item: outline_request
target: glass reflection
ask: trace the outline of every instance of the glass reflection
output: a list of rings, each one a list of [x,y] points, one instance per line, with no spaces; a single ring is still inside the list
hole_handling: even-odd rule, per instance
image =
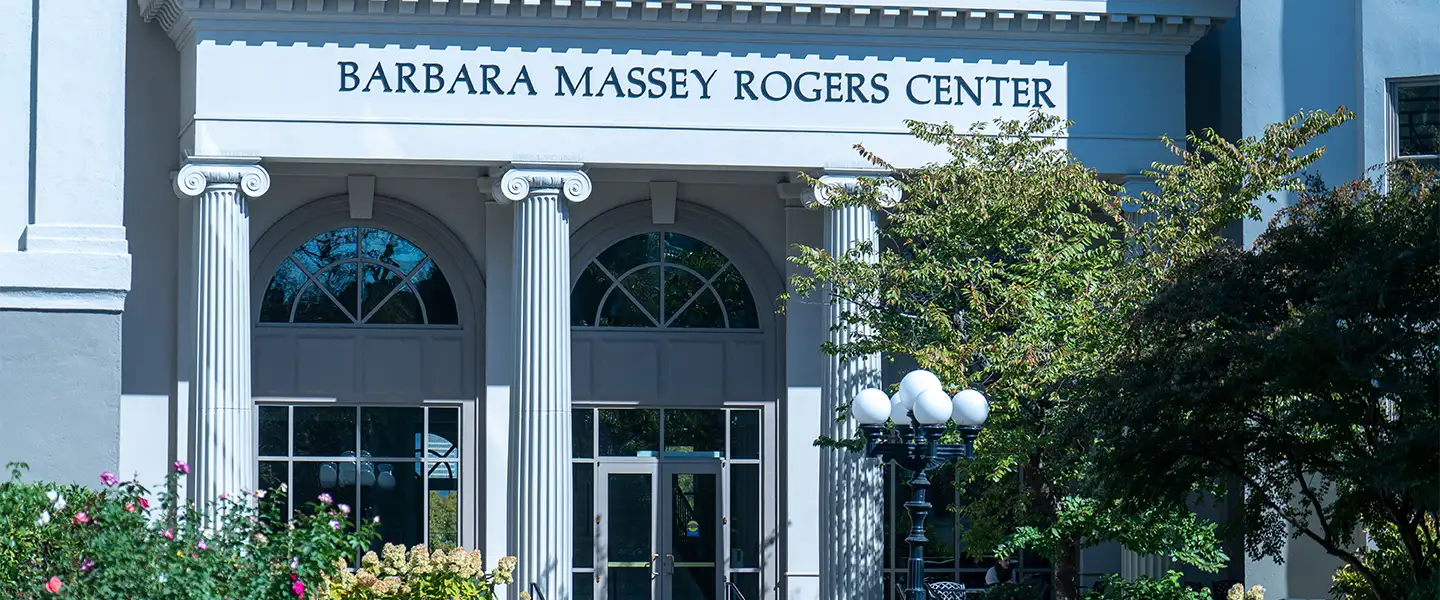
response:
[[[282,406],[262,406],[258,407],[258,418],[259,422],[258,431],[258,455],[263,456],[287,456],[289,452],[289,408]]]
[[[723,456],[725,447],[724,422],[725,414],[723,410],[672,410],[665,410],[665,454],[670,455],[698,453],[717,457]]]
[[[365,407],[360,409],[361,415],[360,433],[362,450],[373,458],[413,458],[419,456],[423,449],[420,444],[424,429],[424,409],[405,407]]]
[[[654,456],[659,449],[659,411],[652,409],[602,409],[598,411],[599,427],[599,448],[601,456]]]
[[[294,436],[293,443],[295,456],[324,456],[337,457],[348,451],[353,456],[356,449],[356,411],[355,407],[300,406],[294,408]]]
[[[730,450],[732,458],[741,459],[758,459],[760,455],[761,427],[760,422],[760,410],[731,410],[730,437]]]

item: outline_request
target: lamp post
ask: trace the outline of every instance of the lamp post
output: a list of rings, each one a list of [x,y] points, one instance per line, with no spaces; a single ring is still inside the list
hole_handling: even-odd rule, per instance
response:
[[[939,379],[930,371],[916,370],[904,376],[893,399],[879,389],[866,389],[856,395],[850,411],[866,441],[866,456],[893,463],[913,474],[909,482],[913,495],[905,506],[910,515],[912,526],[906,541],[910,548],[907,575],[910,600],[925,600],[924,566],[925,522],[932,506],[926,499],[929,484],[928,473],[954,459],[973,459],[974,442],[988,415],[989,407],[984,395],[973,389],[962,390],[952,397],[947,395]],[[953,419],[962,437],[962,444],[941,443],[940,439]],[[885,428],[886,420],[894,421],[894,428]]]

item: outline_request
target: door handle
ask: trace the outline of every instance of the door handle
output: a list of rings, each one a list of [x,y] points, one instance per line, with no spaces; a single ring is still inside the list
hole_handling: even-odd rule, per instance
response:
[[[659,557],[659,554],[652,554],[650,561],[652,580],[659,576],[660,572],[656,570],[656,562]]]
[[[668,552],[665,556],[665,570],[666,574],[673,574],[675,566],[675,558],[673,554],[668,554]]]

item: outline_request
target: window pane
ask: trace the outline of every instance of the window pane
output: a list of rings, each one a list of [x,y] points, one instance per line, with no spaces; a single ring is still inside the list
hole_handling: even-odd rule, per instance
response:
[[[426,454],[426,458],[459,458],[461,454],[459,446],[460,439],[459,426],[460,408],[429,408],[429,427],[430,441]]]
[[[294,323],[352,323],[352,319],[346,314],[316,286],[312,284],[307,286],[300,295],[294,314]]]
[[[289,433],[289,407],[277,406],[259,406],[258,411],[258,429],[259,445],[258,452],[260,456],[286,456],[290,453],[288,447]]]
[[[734,598],[729,600],[761,600],[760,591],[760,573],[732,573],[731,580],[739,590],[741,597]]]
[[[659,447],[659,411],[651,409],[626,410],[622,409],[614,410],[600,409],[598,413],[599,423],[599,448],[601,456],[654,456]]]
[[[357,464],[352,461],[334,461],[330,462],[293,462],[294,478],[291,484],[292,505],[296,511],[306,511],[307,505],[316,502],[321,493],[329,494],[334,503],[357,507]]]
[[[283,461],[260,461],[258,473],[258,482],[260,489],[269,491],[278,489],[281,484],[286,484],[288,487],[288,463]]]
[[[730,520],[729,525],[731,544],[730,568],[760,568],[761,510],[762,487],[761,489],[760,465],[750,464],[731,464],[730,469],[731,486],[730,491]]]
[[[359,318],[358,307],[358,285],[360,274],[360,263],[349,262],[334,265],[316,275],[315,279],[327,290],[347,313],[357,319]]]
[[[420,442],[424,434],[423,425],[424,409],[416,407],[366,407],[361,409],[361,449],[372,457],[416,458],[420,456],[423,449],[434,445],[435,439],[423,446]],[[439,442],[440,451],[450,444],[442,438]]]
[[[355,258],[357,250],[356,227],[345,227],[318,235],[295,250],[291,255],[299,264],[312,274],[335,262]]]
[[[664,238],[665,262],[683,265],[694,270],[707,280],[728,263],[726,257],[713,247],[692,237],[675,233],[665,233]]]
[[[377,552],[387,543],[412,545],[426,542],[424,529],[426,512],[426,505],[422,479],[416,469],[417,463],[389,463],[378,461],[362,465],[362,481],[375,481],[369,485],[362,485],[361,490],[360,518],[369,519],[380,516],[379,530],[380,538],[371,545]],[[437,473],[431,473],[433,483],[437,475],[444,476],[446,469],[442,466]],[[426,465],[427,470],[441,465],[439,464]],[[372,470],[374,474],[373,478],[367,473]]]
[[[574,538],[573,566],[580,568],[593,567],[594,542],[596,533],[595,526],[593,463],[575,463],[573,474],[574,504],[573,526]]]
[[[381,323],[423,323],[418,300],[408,286],[397,292],[395,296],[390,296],[391,292],[403,282],[405,276],[387,268],[372,264],[365,264],[363,268],[363,286],[361,292],[361,315],[370,322]],[[384,307],[374,314],[382,301],[386,301]]]
[[[622,277],[624,273],[639,265],[659,261],[659,232],[651,232],[630,237],[613,245],[600,254],[597,261],[617,277]]]
[[[426,317],[429,324],[458,324],[458,309],[450,287],[439,267],[433,261],[427,260],[417,270],[411,281],[420,299],[424,304]]]
[[[660,266],[650,266],[622,278],[622,284],[651,318],[658,320],[661,318],[660,305]]]
[[[665,410],[665,453],[669,455],[699,453],[709,456],[723,456],[725,443],[724,410]]]
[[[425,258],[425,254],[409,241],[398,235],[388,231],[366,228],[362,232],[361,251],[364,256],[385,264],[394,266],[407,275]]]
[[[323,407],[299,406],[294,408],[294,451],[296,456],[340,456],[346,452],[354,453],[356,449],[355,407]]]
[[[616,286],[611,291],[600,312],[600,319],[598,325],[613,327],[652,327],[656,326],[654,321],[647,315]]]
[[[432,489],[429,494],[428,518],[429,522],[428,545],[431,550],[442,549],[448,552],[458,546],[459,540],[458,508],[459,498],[458,492],[434,490]]]
[[[593,409],[574,409],[572,413],[572,457],[577,458],[593,458],[594,426]]]
[[[1400,155],[1427,155],[1440,154],[1440,111],[1440,84],[1432,85],[1410,85],[1397,88],[1397,103],[1396,112]]]
[[[281,264],[272,278],[262,300],[260,315],[260,322],[289,322],[292,304],[302,288],[308,281],[307,277],[291,259],[287,258]]]
[[[689,305],[680,316],[668,325],[671,327],[696,328],[724,328],[726,315],[714,292],[708,288],[700,292],[699,296]]]
[[[578,572],[573,574],[573,597],[577,600],[593,600],[594,596],[594,592],[595,576],[589,572]]]
[[[760,410],[731,410],[731,444],[730,448],[731,458],[744,459],[758,459],[761,437]]]
[[[737,269],[732,265],[724,269],[716,279],[713,284],[724,305],[729,317],[729,328],[758,328],[759,321],[755,304],[749,288]]]
[[[602,298],[606,290],[610,289],[614,281],[600,269],[593,261],[581,274],[577,280],[572,292],[571,306],[572,314],[572,326],[591,326],[596,325],[596,315]]]

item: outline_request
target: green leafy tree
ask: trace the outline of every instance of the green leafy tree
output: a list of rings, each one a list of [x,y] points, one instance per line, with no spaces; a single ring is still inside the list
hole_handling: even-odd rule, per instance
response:
[[[1051,559],[1057,600],[1078,598],[1078,558],[1081,547],[1116,539],[1137,552],[1164,555],[1213,571],[1227,560],[1217,546],[1213,524],[1203,523],[1183,504],[1142,505],[1090,493],[1096,447],[1079,417],[1078,384],[1109,368],[1123,324],[1174,266],[1225,241],[1218,234],[1224,225],[1255,212],[1254,201],[1295,184],[1295,174],[1320,156],[1295,150],[1349,116],[1316,111],[1270,127],[1262,137],[1229,144],[1210,132],[1188,139],[1195,152],[1166,140],[1180,161],[1151,173],[1163,192],[1137,198],[1145,225],[1137,229],[1121,212],[1121,189],[1104,181],[1057,144],[1069,124],[1039,113],[1022,122],[1003,121],[959,131],[949,126],[910,122],[915,137],[948,151],[949,160],[915,169],[897,169],[860,147],[863,156],[889,170],[904,192],[897,205],[878,203],[878,180],[865,180],[852,195],[833,189],[840,202],[868,206],[884,216],[877,260],[867,260],[864,247],[840,256],[801,246],[793,260],[807,271],[792,282],[802,296],[826,288],[833,299],[856,307],[841,315],[844,326],[865,325],[847,346],[823,348],[842,357],[874,352],[912,357],[953,389],[976,386],[988,395],[993,411],[978,443],[976,460],[958,466],[957,485],[968,488],[970,498],[957,508],[972,523],[966,534],[967,553],[1011,552],[1025,546]]]
[[[1086,420],[1103,429],[1102,486],[1113,496],[1175,506],[1196,488],[1217,488],[1228,479],[1243,482],[1246,547],[1250,555],[1282,558],[1280,550],[1290,537],[1307,538],[1344,562],[1347,573],[1378,599],[1397,599],[1440,578],[1440,535],[1431,519],[1440,508],[1440,293],[1440,176],[1397,164],[1375,179],[1363,179],[1332,189],[1315,182],[1277,217],[1252,250],[1217,243],[1177,255],[1150,299],[1119,334],[1114,369],[1083,385]],[[1385,553],[1366,559],[1354,534],[1364,528],[1388,533],[1396,544]],[[1217,141],[1203,150],[1223,155],[1231,150]]]

